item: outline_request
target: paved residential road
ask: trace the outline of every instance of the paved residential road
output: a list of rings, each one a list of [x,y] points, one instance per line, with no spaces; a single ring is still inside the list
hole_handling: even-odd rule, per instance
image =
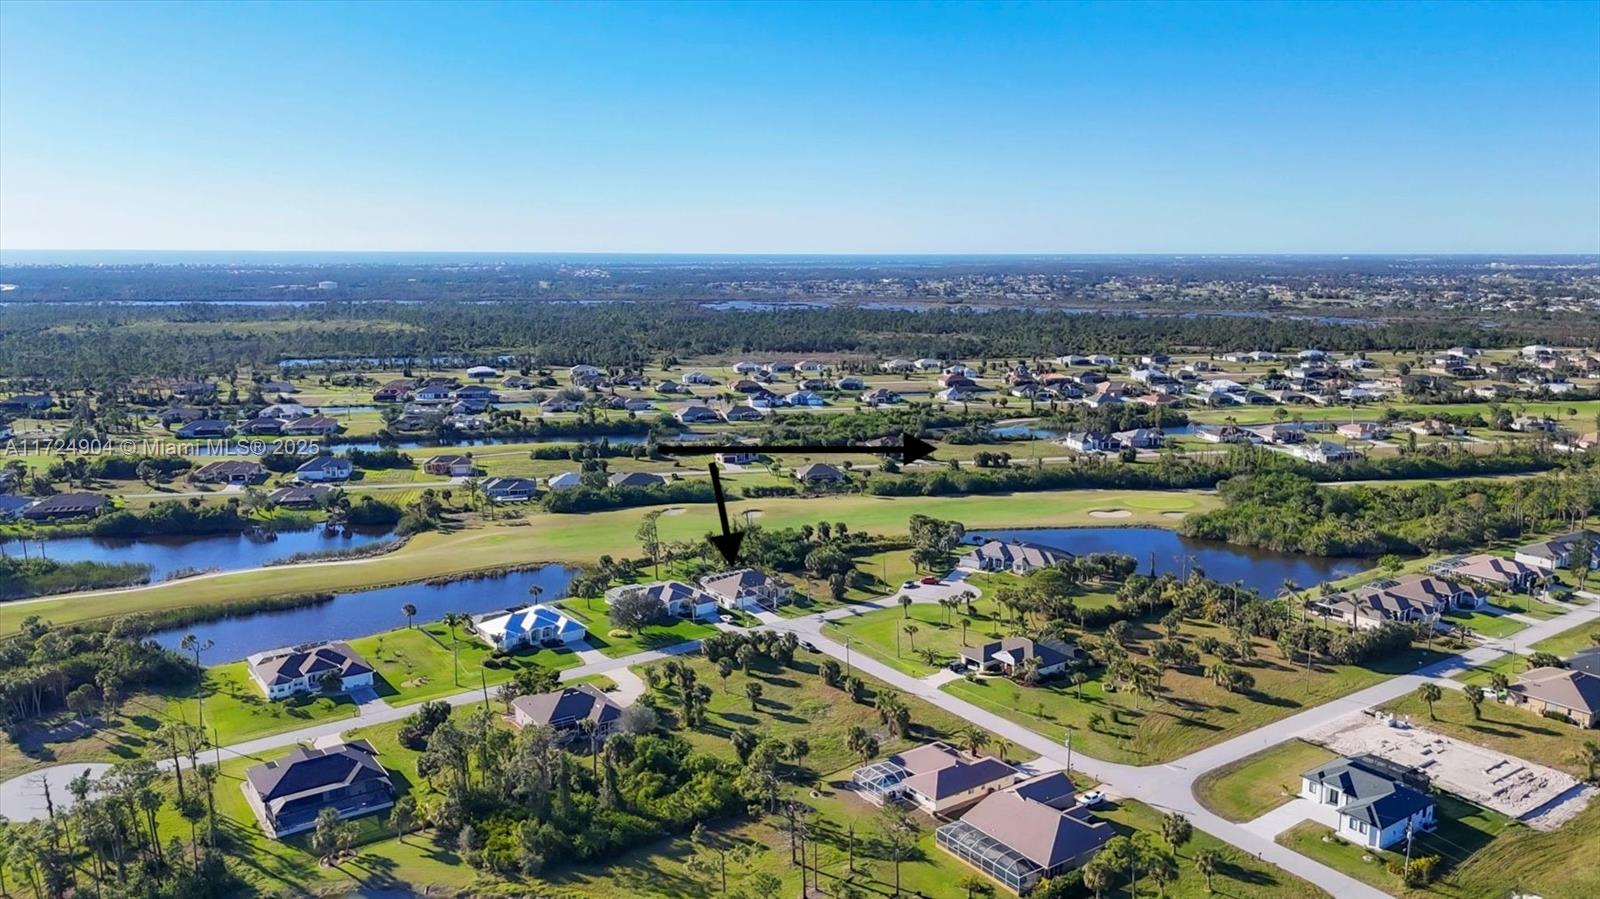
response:
[[[1111,794],[1134,799],[1163,811],[1183,813],[1199,829],[1323,888],[1338,899],[1380,899],[1388,894],[1282,846],[1255,828],[1226,820],[1206,810],[1193,795],[1194,783],[1206,772],[1402,696],[1431,679],[1443,678],[1511,652],[1526,653],[1530,644],[1600,618],[1600,602],[1533,625],[1506,639],[1489,640],[1470,650],[1235,737],[1164,764],[1137,766],[1107,762],[1073,751],[1070,768],[1106,786]],[[1020,725],[937,689],[940,678],[914,678],[849,648],[822,633],[825,623],[869,610],[898,608],[898,594],[794,619],[766,612],[758,615],[764,625],[780,631],[792,631],[824,653],[1038,754],[1041,769],[1067,768],[1067,748]],[[264,761],[286,747],[337,735],[349,729],[404,719],[416,706],[364,705],[361,716],[334,720],[213,750],[222,757]],[[73,764],[36,771],[0,784],[0,805],[11,820],[31,820],[45,816],[43,781],[48,780],[57,811],[70,802],[64,784],[83,770],[104,770],[92,764]],[[698,640],[615,659],[585,652],[586,663],[559,673],[563,681],[624,671],[636,665],[699,650]],[[965,584],[958,573],[945,583],[904,591],[919,605],[977,588]],[[441,698],[457,707],[482,701],[483,690],[473,689]]]

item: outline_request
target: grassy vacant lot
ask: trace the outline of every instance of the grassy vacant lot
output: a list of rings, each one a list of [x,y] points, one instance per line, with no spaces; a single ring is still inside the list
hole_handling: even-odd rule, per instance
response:
[[[1257,897],[1327,897],[1327,893],[1314,885],[1250,856],[1202,831],[1196,830],[1191,841],[1178,851],[1179,879],[1166,887],[1164,895],[1172,899],[1198,899],[1212,895],[1228,897]],[[1163,812],[1136,801],[1120,801],[1113,807],[1097,810],[1096,815],[1110,823],[1118,833],[1129,834],[1137,830],[1150,832],[1159,847],[1171,848],[1160,836],[1160,824]],[[1202,849],[1214,849],[1221,853],[1222,860],[1214,880],[1215,893],[1208,893],[1204,879],[1194,868],[1193,859]],[[1106,897],[1132,897],[1125,883],[1114,891],[1105,893]],[[1152,888],[1148,883],[1141,885],[1139,895],[1148,897]]]
[[[1532,644],[1532,650],[1550,652],[1564,658],[1580,650],[1600,645],[1600,622],[1592,621],[1585,625],[1569,629],[1552,637]]]
[[[1162,678],[1159,699],[1153,704],[1126,692],[1108,692],[1097,678],[1083,684],[1081,700],[1075,686],[1059,678],[1030,688],[1002,678],[952,681],[941,688],[1058,741],[1072,730],[1077,747],[1096,758],[1136,764],[1157,764],[1343,696],[1392,676],[1439,659],[1441,654],[1417,647],[1373,667],[1316,664],[1311,670],[1284,662],[1275,643],[1256,639],[1257,662],[1244,668],[1257,680],[1254,693],[1231,694],[1199,674],[1169,671]],[[1148,622],[1131,630],[1130,655],[1142,658],[1158,635]],[[1188,643],[1207,633],[1229,640],[1226,630],[1208,623],[1188,621],[1178,638]]]
[[[841,640],[848,638],[854,651],[859,651],[912,676],[925,676],[956,657],[962,648],[1013,633],[1012,628],[1004,619],[1004,614],[992,599],[992,587],[985,587],[985,593],[973,603],[970,616],[964,606],[952,611],[933,603],[914,604],[909,607],[879,610],[839,619],[828,624],[830,635]],[[1115,600],[1111,592],[1085,590],[1074,598],[1083,608],[1099,607]],[[931,665],[920,656],[925,649],[937,653],[937,662]],[[916,627],[916,633],[905,633],[906,625]]]
[[[221,606],[247,598],[363,589],[535,561],[588,563],[605,554],[638,556],[640,549],[632,536],[648,507],[582,515],[557,515],[531,512],[487,526],[417,535],[395,553],[360,561],[272,569],[269,578],[260,571],[235,572],[116,592],[90,593],[12,605],[27,612],[0,618],[0,633],[14,632],[24,614],[35,614],[59,624],[140,611],[204,605]],[[820,501],[804,498],[745,500],[730,503],[730,516],[737,520],[749,510],[764,527],[789,527],[820,520],[845,521],[853,531],[902,534],[912,513],[958,519],[973,527],[999,527],[1018,524],[1066,526],[1104,524],[1088,514],[1091,510],[1121,508],[1133,513],[1121,523],[1173,524],[1167,512],[1187,513],[1214,507],[1214,496],[1190,491],[1119,491],[1075,490],[992,496],[952,497],[883,497],[844,495]],[[705,503],[668,511],[659,521],[660,537],[664,541],[696,538],[717,528],[715,505]]]
[[[349,645],[373,665],[377,674],[378,691],[391,705],[405,705],[478,687],[485,682],[491,686],[509,679],[521,668],[538,666],[558,670],[577,666],[582,662],[576,652],[563,648],[519,652],[499,658],[493,667],[484,665],[493,656],[490,647],[482,641],[458,628],[454,638],[460,673],[456,678],[450,630],[438,621],[402,628],[352,640]]]
[[[682,658],[696,673],[698,681],[714,689],[705,725],[684,734],[694,744],[718,755],[729,752],[728,736],[742,727],[783,741],[803,735],[811,746],[805,765],[814,774],[848,768],[862,763],[845,745],[850,727],[860,725],[879,738],[883,755],[932,739],[956,740],[955,734],[967,726],[965,721],[916,697],[901,695],[911,711],[915,738],[890,737],[873,706],[877,693],[890,688],[869,677],[863,677],[869,687],[863,703],[852,703],[842,691],[826,686],[819,674],[822,657],[802,650],[796,657],[796,667],[780,669],[760,664],[747,674],[737,670],[722,684],[715,666],[700,656]],[[763,696],[754,708],[745,692],[747,683],[760,683]],[[676,707],[676,695],[661,692],[660,705],[668,711]],[[1007,758],[1018,760],[1018,750],[1006,744]],[[999,754],[1003,747],[998,740],[985,751]],[[1024,751],[1020,758],[1032,756]]]
[[[1196,781],[1194,791],[1197,798],[1211,811],[1229,820],[1239,822],[1249,821],[1288,802],[1296,792],[1300,773],[1337,756],[1333,753],[1314,744],[1299,740],[1291,740],[1208,772]]]
[[[604,601],[597,599],[590,601],[571,599],[557,603],[567,614],[584,623],[589,630],[588,644],[610,657],[622,657],[704,638],[716,632],[715,627],[685,619],[677,619],[665,624],[649,625],[626,636],[612,636]]]
[[[1480,611],[1453,611],[1446,614],[1444,618],[1459,627],[1467,628],[1480,635],[1497,638],[1506,637],[1525,629],[1528,625],[1523,622],[1505,615],[1498,615]]]
[[[1434,704],[1434,718],[1430,719],[1426,703],[1414,693],[1385,704],[1382,710],[1409,716],[1417,725],[1472,743],[1565,771],[1580,777],[1587,776],[1587,768],[1577,762],[1574,755],[1585,739],[1595,739],[1595,732],[1539,716],[1519,708],[1486,699],[1480,707],[1481,719],[1475,718],[1469,704],[1457,691],[1446,690],[1443,697]]]

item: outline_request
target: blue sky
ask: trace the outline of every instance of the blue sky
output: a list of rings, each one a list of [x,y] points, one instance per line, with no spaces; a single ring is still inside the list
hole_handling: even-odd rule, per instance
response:
[[[119,4],[0,4],[0,248],[769,252],[1600,252],[1600,3],[1535,4],[825,5]]]

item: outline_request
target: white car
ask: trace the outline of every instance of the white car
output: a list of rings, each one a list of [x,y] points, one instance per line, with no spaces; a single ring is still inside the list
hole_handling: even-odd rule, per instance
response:
[[[1100,791],[1091,791],[1081,795],[1079,799],[1079,805],[1086,808],[1095,808],[1101,806],[1106,801],[1106,797],[1104,793]]]

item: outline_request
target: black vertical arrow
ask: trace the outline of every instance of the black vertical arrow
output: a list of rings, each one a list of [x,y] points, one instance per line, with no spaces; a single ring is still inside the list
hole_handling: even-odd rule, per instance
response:
[[[741,532],[731,532],[724,493],[720,480],[718,466],[714,463],[709,463],[709,472],[719,515],[722,533],[709,538],[711,543],[720,551],[729,565],[735,564],[745,535]]]

